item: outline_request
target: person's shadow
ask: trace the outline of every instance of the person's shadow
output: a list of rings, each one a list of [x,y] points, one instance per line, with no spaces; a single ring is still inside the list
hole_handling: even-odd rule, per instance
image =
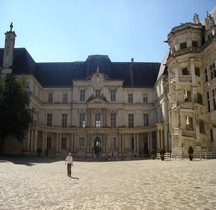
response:
[[[70,178],[79,180],[79,178],[77,177],[73,177],[71,176]]]

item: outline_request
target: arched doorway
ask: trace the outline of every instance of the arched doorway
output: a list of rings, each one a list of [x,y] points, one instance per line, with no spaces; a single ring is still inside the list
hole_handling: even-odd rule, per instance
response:
[[[101,152],[101,139],[98,137],[97,136],[94,140],[94,151],[96,155],[96,156],[100,156]]]

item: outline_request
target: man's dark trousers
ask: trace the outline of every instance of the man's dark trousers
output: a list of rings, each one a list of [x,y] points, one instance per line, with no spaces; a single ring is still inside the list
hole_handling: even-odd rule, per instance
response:
[[[67,172],[68,176],[72,177],[71,176],[71,168],[72,164],[68,163],[67,166]]]

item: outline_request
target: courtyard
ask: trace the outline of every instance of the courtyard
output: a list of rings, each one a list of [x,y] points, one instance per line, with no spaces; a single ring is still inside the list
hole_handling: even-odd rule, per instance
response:
[[[20,157],[14,158],[0,157],[0,210],[18,209],[22,210],[27,209],[54,209],[58,210],[69,209],[79,209],[86,210],[90,209],[99,210],[104,209],[111,210],[162,209],[160,210],[169,209],[200,209],[211,210],[216,208],[216,160],[198,160],[190,161],[186,159],[182,160],[173,160],[169,161],[153,160],[116,161],[100,162],[94,162],[74,161],[74,165],[72,169],[72,177],[67,177],[64,160]]]

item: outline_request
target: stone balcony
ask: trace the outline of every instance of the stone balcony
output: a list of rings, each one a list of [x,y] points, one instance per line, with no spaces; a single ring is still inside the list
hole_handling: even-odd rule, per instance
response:
[[[196,138],[196,132],[195,131],[187,130],[182,130],[182,136],[194,138]]]
[[[193,102],[180,102],[179,104],[180,108],[187,109],[193,109]]]
[[[190,75],[179,75],[178,78],[179,82],[192,82],[192,76]]]

